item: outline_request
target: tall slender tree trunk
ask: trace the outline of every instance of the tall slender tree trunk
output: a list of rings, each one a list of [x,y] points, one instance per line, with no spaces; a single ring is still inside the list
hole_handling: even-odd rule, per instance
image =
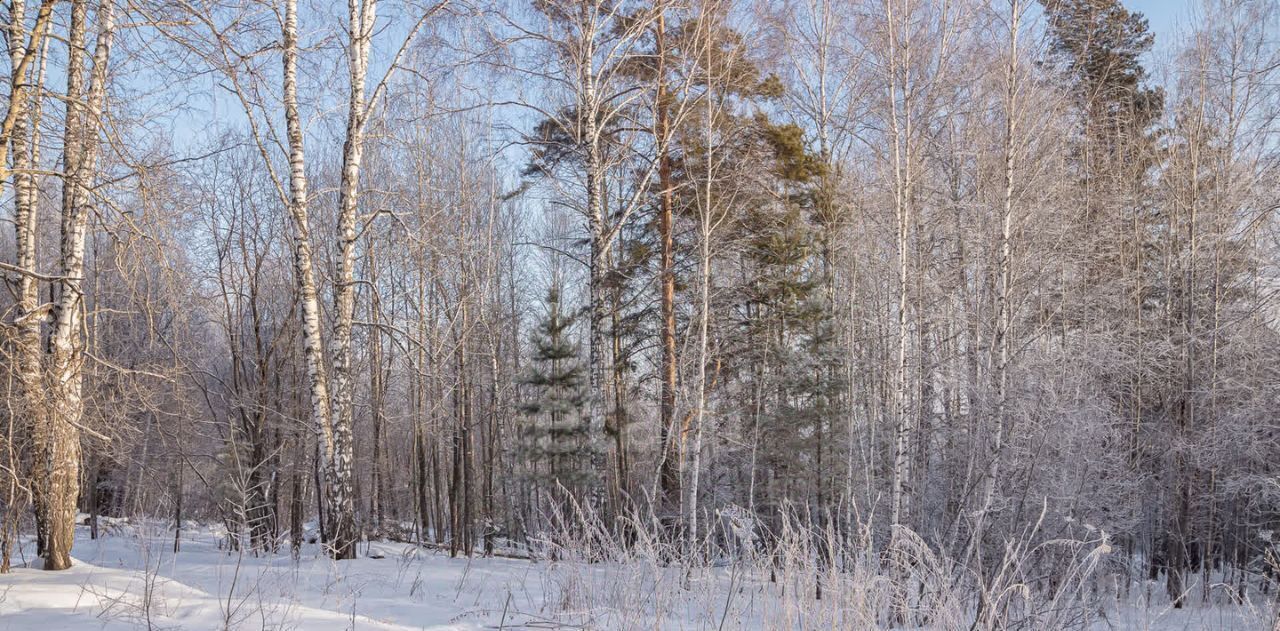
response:
[[[483,543],[485,556],[492,556],[494,552],[497,518],[495,512],[495,471],[498,465],[498,437],[500,432],[499,409],[499,381],[500,377],[499,364],[500,350],[497,336],[490,329],[489,334],[490,347],[489,360],[489,408],[487,412],[487,423],[484,451],[484,473],[483,487],[484,503],[483,507],[484,515]]]
[[[688,492],[686,500],[686,523],[689,555],[696,552],[698,541],[698,497],[702,465],[703,435],[707,403],[707,373],[706,366],[708,361],[710,293],[710,269],[711,257],[710,242],[712,227],[711,178],[708,172],[703,202],[699,251],[699,302],[697,376],[697,398],[692,430],[692,443],[690,447],[690,466]]]
[[[668,515],[679,515],[682,452],[675,414],[677,379],[673,220],[673,180],[669,148],[670,130],[668,94],[666,83],[665,11],[660,9],[655,25],[656,61],[656,124],[660,194],[659,205],[659,237],[661,245],[660,265],[661,371],[660,416],[660,444],[663,450],[659,476],[662,495],[659,510]]]
[[[387,469],[384,461],[385,423],[384,401],[386,393],[386,384],[381,324],[381,301],[379,293],[376,248],[376,240],[370,236],[366,245],[367,263],[370,286],[369,323],[369,383],[370,413],[372,425],[371,484],[370,516],[374,534],[380,534],[383,528],[387,501],[386,477]]]
[[[475,549],[475,518],[476,506],[473,418],[474,414],[474,406],[471,383],[464,342],[460,347],[459,362],[460,377],[462,386],[462,413],[461,417],[462,449],[462,465],[463,481],[461,489],[463,510],[462,517],[462,538],[466,556],[471,557]],[[466,315],[464,309],[464,323],[466,323]]]
[[[46,374],[47,416],[33,434],[36,455],[35,484],[39,491],[37,508],[44,533],[44,569],[57,570],[70,568],[81,459],[79,428],[84,409],[82,394],[83,336],[83,280],[85,269],[85,247],[90,209],[90,190],[96,167],[98,125],[101,120],[106,91],[107,66],[114,29],[113,2],[104,0],[97,9],[98,30],[87,93],[84,88],[84,43],[88,19],[88,0],[76,0],[72,5],[69,61],[67,69],[67,111],[64,147],[64,183],[60,253],[61,262],[48,351],[48,370]]]
[[[984,473],[982,494],[971,537],[967,556],[977,560],[981,576],[981,553],[985,531],[1004,457],[1006,429],[1008,425],[1008,378],[1010,355],[1012,260],[1012,241],[1016,155],[1019,79],[1019,56],[1018,39],[1022,9],[1020,0],[1010,0],[1008,58],[1005,65],[1003,194],[1000,215],[1001,230],[998,241],[998,284],[996,290],[996,323],[993,344],[995,352],[993,377],[996,402],[990,428],[988,464]],[[985,590],[980,590],[976,625],[992,614]]]
[[[303,129],[297,94],[298,23],[297,0],[285,0],[285,18],[283,26],[283,96],[289,152],[289,212],[292,219],[295,275],[298,288],[302,323],[304,356],[308,374],[311,424],[316,437],[317,458],[314,463],[318,502],[324,502],[320,519],[322,538],[329,542],[333,530],[323,508],[330,501],[320,479],[321,472],[330,470],[336,449],[330,418],[329,386],[326,372],[320,306],[311,244]]]
[[[16,415],[9,415],[7,436],[3,439],[11,471],[16,472],[18,425],[24,429],[42,427],[45,423],[41,384],[42,364],[40,343],[39,282],[37,276],[37,189],[35,176],[29,170],[37,163],[39,144],[38,127],[33,119],[38,112],[37,107],[27,103],[32,98],[24,87],[28,81],[19,72],[28,54],[25,18],[25,0],[14,0],[10,5],[9,48],[12,70],[9,109],[14,121],[10,139],[14,195],[15,266],[18,270],[14,279],[17,288],[13,322],[13,351]],[[10,551],[16,533],[19,505],[18,481],[15,475],[10,480],[3,498],[5,511],[0,517],[0,573],[7,572]],[[43,83],[43,45],[36,80],[38,85]],[[39,45],[40,38],[33,32],[30,40]],[[47,28],[47,14],[44,21],[37,24],[37,28]]]
[[[614,453],[611,492],[612,512],[615,517],[625,510],[629,498],[628,469],[628,451],[625,430],[629,421],[626,408],[626,379],[627,365],[623,360],[621,318],[622,287],[616,285],[612,291],[610,314],[612,362],[611,388],[612,392],[612,434],[614,441]]]
[[[605,364],[604,327],[609,313],[604,289],[608,259],[603,210],[603,167],[597,140],[591,140],[588,152],[587,175],[590,242],[589,275],[589,389],[588,400],[589,464],[592,475],[604,479],[605,465],[599,441],[604,429],[607,396],[604,375]],[[601,481],[591,483],[588,498],[591,508],[596,511],[603,510],[603,491]]]
[[[438,544],[443,543],[447,524],[450,537],[455,533],[452,518],[452,487],[445,488],[446,475],[444,470],[442,441],[438,439],[429,444],[428,450],[432,480],[432,495],[435,518],[434,541]],[[433,289],[428,298],[428,311],[422,323],[432,331],[427,336],[427,356],[432,367],[443,367],[445,360],[442,340],[438,339],[438,329],[436,323],[436,314],[440,307],[439,291]],[[445,424],[442,415],[436,412],[444,407],[444,396],[441,368],[431,371],[429,381],[429,400],[426,408],[430,410],[431,426],[441,438]],[[432,277],[438,279],[440,270],[438,255],[433,252],[430,266]],[[451,493],[446,498],[445,492]],[[446,507],[451,511],[446,513]]]
[[[982,496],[973,534],[973,545],[980,545],[987,516],[993,501],[998,477],[1003,464],[1005,435],[1008,422],[1008,377],[1011,349],[1010,330],[1011,326],[1012,236],[1014,217],[1014,197],[1016,154],[1019,81],[1019,57],[1018,38],[1022,14],[1021,0],[1010,0],[1009,37],[1008,58],[1005,69],[1005,111],[1003,185],[1000,232],[997,248],[999,254],[996,323],[993,346],[996,353],[994,364],[995,407],[989,440],[991,446],[987,469],[984,475]]]
[[[427,314],[430,307],[427,301],[425,273],[421,268],[423,261],[418,260],[419,270],[415,276],[417,280],[417,299],[418,331],[419,339],[416,352],[416,361],[412,361],[413,371],[411,378],[413,393],[411,400],[413,407],[413,419],[418,515],[422,541],[430,540],[432,531],[432,498],[430,492],[430,469],[428,465],[428,448],[434,453],[434,448],[428,446],[426,426],[428,416],[427,401],[428,384],[426,376],[427,346],[432,339],[427,332]],[[442,527],[437,521],[435,527],[437,531]]]
[[[37,190],[35,177],[30,171],[38,154],[38,147],[32,135],[35,129],[30,116],[36,109],[26,104],[29,97],[24,90],[14,87],[11,91],[10,109],[17,108],[23,112],[15,121],[10,141],[13,169],[15,244],[15,266],[23,270],[17,274],[17,301],[14,322],[16,333],[15,351],[17,369],[15,373],[23,406],[22,410],[31,425],[39,425],[43,405],[36,398],[41,390],[39,386],[41,367],[40,351],[39,284],[37,277],[37,243],[38,207],[36,203]],[[25,0],[11,2],[9,42],[12,67],[19,67],[26,55],[24,14]],[[15,76],[11,78],[11,86],[18,86],[25,81],[23,77]]]
[[[1202,134],[1203,114],[1198,113],[1185,123],[1192,127],[1193,139],[1187,144],[1188,182],[1190,187],[1185,204],[1174,204],[1175,208],[1186,205],[1185,232],[1186,255],[1182,254],[1183,244],[1174,242],[1172,262],[1184,268],[1168,275],[1171,283],[1179,283],[1183,286],[1170,294],[1180,298],[1181,304],[1170,304],[1171,316],[1167,339],[1182,339],[1182,363],[1178,377],[1171,386],[1173,390],[1174,452],[1172,530],[1169,534],[1167,592],[1175,608],[1183,608],[1187,591],[1184,576],[1192,562],[1192,551],[1190,513],[1194,466],[1189,464],[1185,449],[1189,441],[1188,434],[1196,426],[1196,410],[1194,394],[1198,389],[1195,376],[1196,342],[1199,332],[1195,304],[1197,294],[1197,266],[1200,245],[1197,227],[1201,192],[1200,138]],[[1177,226],[1171,224],[1166,238],[1174,240],[1181,236]],[[1170,222],[1181,217],[1181,213],[1171,213]],[[1201,570],[1207,573],[1207,566],[1202,565]]]
[[[888,95],[891,129],[894,209],[897,223],[896,243],[898,264],[897,333],[898,339],[893,402],[895,434],[893,456],[890,517],[893,526],[904,524],[909,510],[910,480],[910,453],[912,438],[912,422],[908,414],[908,358],[910,334],[907,315],[909,305],[910,273],[908,247],[912,222],[911,213],[910,169],[911,165],[909,120],[912,113],[909,103],[899,104],[899,91],[906,100],[910,85],[900,85],[899,69],[909,67],[909,46],[900,46],[892,1],[885,0],[888,41]],[[906,116],[906,130],[899,116]]]
[[[291,439],[293,450],[292,465],[290,469],[289,535],[291,556],[295,559],[300,558],[301,548],[303,543],[304,499],[305,490],[304,477],[306,458],[306,437],[300,427],[294,430]]]
[[[329,488],[329,511],[331,515],[331,548],[335,559],[355,558],[358,536],[355,513],[353,471],[354,452],[353,417],[352,332],[355,296],[355,248],[357,236],[359,182],[368,112],[365,89],[377,2],[373,0],[349,1],[349,31],[351,40],[347,50],[350,92],[338,206],[338,256],[333,291],[333,325],[329,348],[333,371],[332,412],[333,456],[328,463],[326,482]]]
[[[608,314],[605,286],[608,264],[608,238],[605,213],[605,169],[600,124],[598,73],[596,69],[595,39],[588,36],[583,39],[578,72],[578,106],[582,120],[582,130],[578,139],[585,153],[586,214],[589,234],[588,289],[589,310],[588,355],[588,435],[589,467],[596,480],[591,483],[587,498],[591,510],[599,514],[603,511],[604,497],[603,481],[606,477],[604,457],[599,444],[604,430],[607,401],[605,363],[604,329]],[[594,27],[596,7],[590,2],[583,2],[580,7],[582,28],[588,33]]]
[[[713,139],[717,99],[712,98],[711,90],[716,86],[713,75],[711,27],[708,22],[706,34],[707,42],[703,46],[706,57],[703,61],[707,75],[706,113],[704,117],[703,140],[707,145],[706,167],[699,197],[699,301],[697,373],[697,393],[692,430],[692,444],[690,448],[689,481],[685,500],[686,554],[694,554],[698,544],[698,504],[702,463],[703,432],[707,402],[707,383],[706,365],[708,360],[710,293],[711,238],[714,225],[713,187],[715,160]]]

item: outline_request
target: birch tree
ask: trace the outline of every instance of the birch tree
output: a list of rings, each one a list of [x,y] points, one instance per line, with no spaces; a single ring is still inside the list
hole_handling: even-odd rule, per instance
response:
[[[11,531],[15,524],[20,503],[16,465],[18,428],[16,419],[23,418],[27,427],[43,426],[41,332],[40,275],[38,271],[37,244],[39,222],[36,175],[30,170],[39,163],[40,145],[38,126],[40,102],[24,88],[34,82],[38,93],[45,86],[43,69],[47,51],[43,36],[48,29],[53,2],[45,2],[40,5],[34,29],[28,36],[25,0],[11,2],[7,37],[11,66],[9,103],[6,118],[13,118],[5,149],[10,154],[14,195],[14,232],[15,253],[13,266],[5,269],[14,273],[17,299],[12,318],[16,409],[9,421],[9,432],[4,442],[11,469],[5,499],[5,523],[0,527],[2,544],[0,567],[7,571],[13,537]]]
[[[37,522],[42,531],[44,569],[59,570],[71,567],[70,553],[73,543],[80,470],[80,420],[84,411],[82,367],[85,361],[83,331],[85,256],[86,235],[92,210],[91,190],[98,156],[98,129],[103,117],[107,88],[109,55],[114,31],[114,4],[109,0],[100,3],[95,14],[96,34],[91,67],[86,71],[85,40],[89,25],[89,9],[87,0],[72,2],[68,39],[69,43],[63,159],[64,178],[58,277],[50,318],[50,332],[44,385],[46,417],[33,429],[34,458],[33,481],[36,491]]]

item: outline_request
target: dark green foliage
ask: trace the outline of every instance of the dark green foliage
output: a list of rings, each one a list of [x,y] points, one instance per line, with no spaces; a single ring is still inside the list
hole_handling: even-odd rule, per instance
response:
[[[803,130],[797,124],[774,124],[762,115],[758,115],[756,122],[765,141],[771,148],[775,163],[774,170],[777,176],[783,180],[798,183],[807,183],[825,173],[825,166],[819,157],[808,151]]]
[[[1090,118],[1095,122],[1106,121],[1114,125],[1129,126],[1134,130],[1144,130],[1158,119],[1163,109],[1164,91],[1147,86],[1147,74],[1140,61],[1141,57],[1152,49],[1155,36],[1150,33],[1147,21],[1141,14],[1128,11],[1119,0],[1040,0],[1047,14],[1052,43],[1052,54],[1062,66],[1077,98],[1081,100]]]
[[[766,504],[786,500],[803,504],[815,498],[808,494],[822,491],[821,453],[830,447],[822,444],[824,431],[832,424],[841,383],[836,377],[841,358],[835,344],[833,316],[819,255],[822,225],[815,221],[808,186],[788,199],[751,208],[743,224],[744,262],[750,271],[747,283],[741,288],[739,312],[746,316],[741,322],[744,343],[741,359],[754,366],[758,400],[752,405],[760,411],[759,428],[767,484]],[[811,169],[799,165],[814,160],[807,154],[801,159],[778,159],[774,167],[782,183],[791,184],[808,180]]]
[[[546,298],[547,314],[532,339],[533,365],[524,378],[534,395],[520,407],[526,419],[521,432],[521,457],[531,467],[531,477],[554,486],[558,483],[569,490],[583,486],[593,478],[587,466],[592,450],[599,448],[593,442],[585,414],[587,396],[585,371],[578,358],[579,348],[568,334],[575,320],[563,312],[559,288],[552,286]]]

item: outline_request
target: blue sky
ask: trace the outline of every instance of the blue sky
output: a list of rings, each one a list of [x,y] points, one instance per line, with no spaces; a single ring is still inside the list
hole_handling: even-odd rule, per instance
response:
[[[1172,43],[1179,28],[1185,30],[1188,25],[1190,10],[1197,0],[1124,0],[1124,4],[1130,9],[1142,13],[1148,20],[1152,30],[1156,35],[1158,49],[1162,49]]]

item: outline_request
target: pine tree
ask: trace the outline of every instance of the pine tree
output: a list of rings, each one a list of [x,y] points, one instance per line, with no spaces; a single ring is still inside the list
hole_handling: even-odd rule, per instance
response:
[[[1140,61],[1141,57],[1152,49],[1154,37],[1143,14],[1127,10],[1119,0],[1041,0],[1047,16],[1051,39],[1051,53],[1061,65],[1066,79],[1073,88],[1073,95],[1086,111],[1090,121],[1118,129],[1144,130],[1159,118],[1163,108],[1164,95],[1162,90],[1147,86],[1147,74]]]
[[[574,326],[575,317],[564,312],[559,285],[552,285],[545,299],[547,315],[539,325],[532,339],[533,354],[531,367],[524,379],[532,393],[531,399],[520,407],[527,420],[521,432],[521,458],[531,466],[528,476],[536,489],[564,489],[579,497],[596,480],[596,472],[590,467],[591,457],[600,447],[597,436],[593,436],[586,414],[588,395],[585,371],[579,359],[579,345],[571,338],[570,329]]]
[[[840,384],[834,369],[841,360],[835,344],[833,313],[826,294],[820,257],[823,224],[817,216],[818,180],[823,168],[819,159],[806,150],[802,130],[794,125],[773,123],[757,115],[752,136],[768,165],[763,182],[770,194],[760,197],[758,204],[748,210],[742,224],[745,258],[753,273],[743,290],[745,321],[746,355],[762,367],[759,429],[765,472],[766,503],[783,501],[812,506],[820,516],[832,496],[826,490],[824,466],[830,463],[824,438],[834,417]]]

